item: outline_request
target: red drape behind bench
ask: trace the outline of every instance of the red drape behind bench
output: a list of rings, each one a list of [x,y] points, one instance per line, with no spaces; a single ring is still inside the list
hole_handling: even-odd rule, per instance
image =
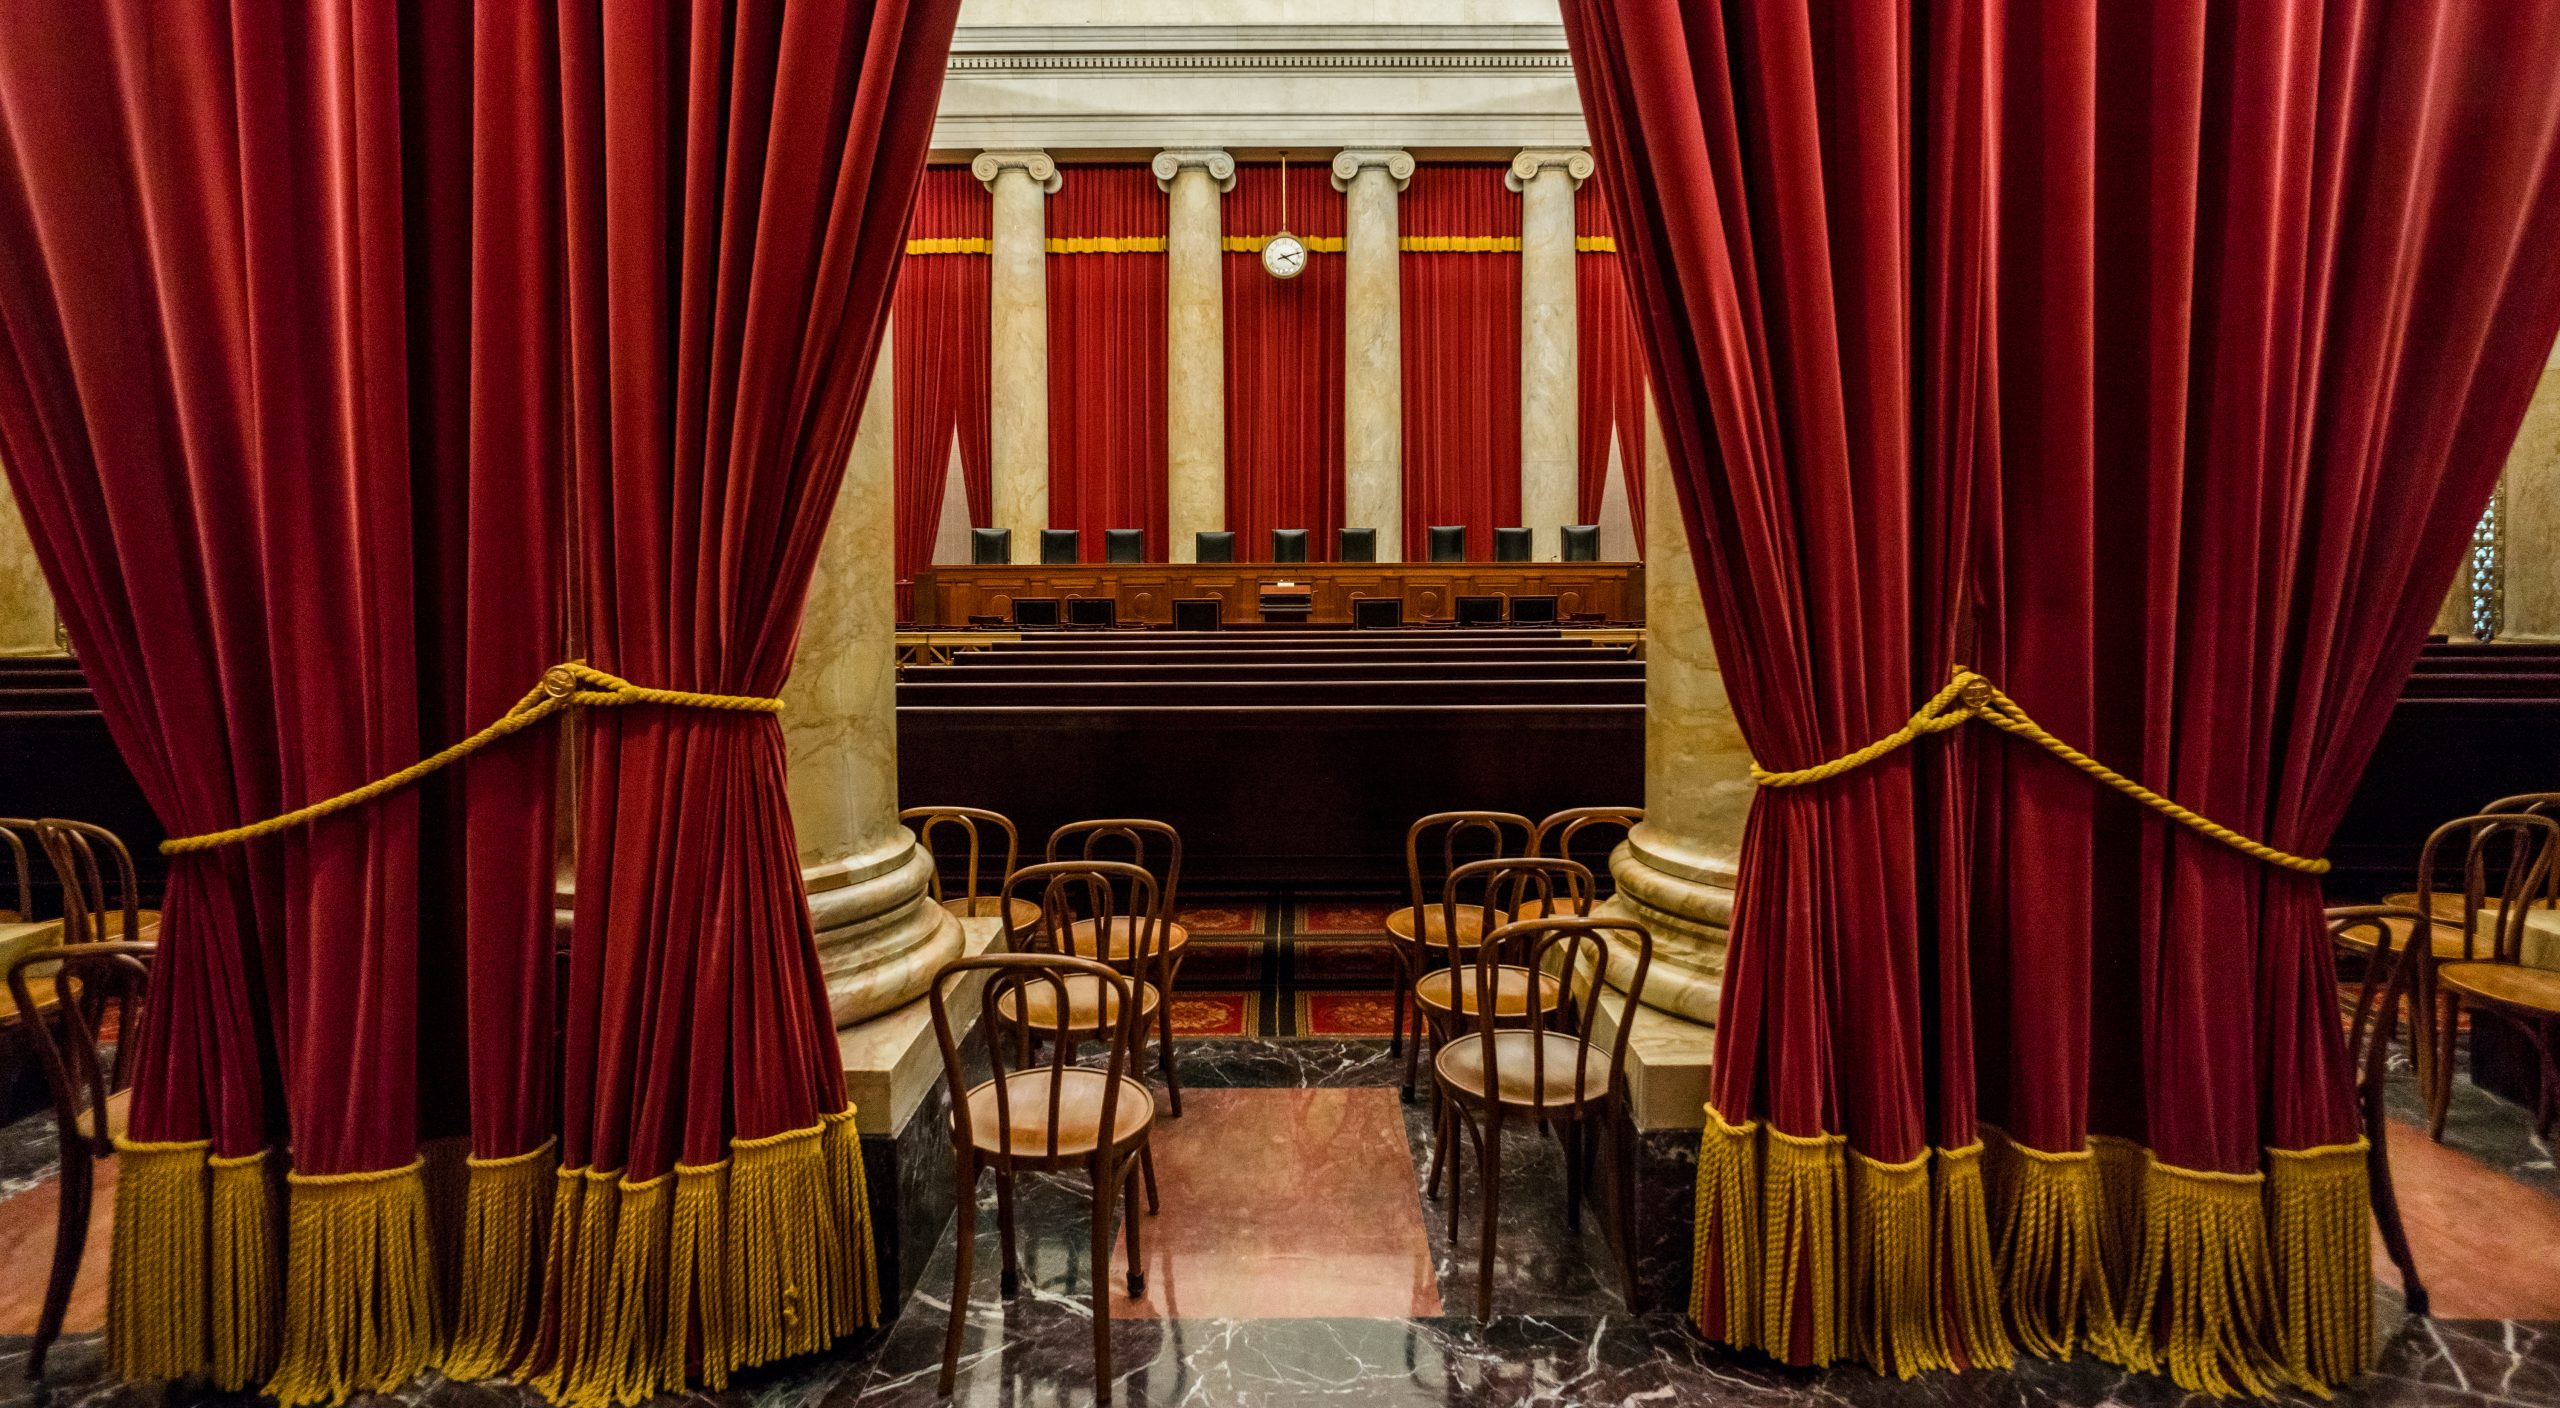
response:
[[[1626,499],[1640,555],[1645,525],[1644,477],[1646,390],[1643,349],[1627,299],[1600,174],[1577,189],[1575,208],[1576,243],[1578,522],[1595,524],[1599,521],[1614,447],[1625,482]]]
[[[937,166],[926,171],[908,230],[908,256],[900,267],[891,340],[894,363],[894,504],[901,619],[906,619],[905,583],[931,562],[955,440],[960,454],[970,524],[984,527],[992,522],[990,445],[989,252],[991,205],[987,189],[966,166]]]
[[[1287,225],[1310,247],[1307,268],[1291,281],[1273,278],[1261,264],[1262,241],[1281,228],[1280,169],[1276,164],[1238,166],[1236,186],[1223,198],[1226,473],[1227,527],[1236,533],[1240,559],[1266,556],[1273,528],[1304,528],[1311,532],[1311,557],[1332,558],[1344,514],[1344,322],[1343,201],[1322,161],[1288,169]]]
[[[1148,561],[1166,560],[1168,447],[1166,232],[1169,200],[1144,164],[1063,167],[1063,185],[1047,202],[1050,527],[1081,529],[1080,550],[1087,561],[1101,561],[1107,528],[1143,529]]]
[[[1602,168],[1648,173],[1611,204],[1728,692],[1755,755],[1774,769],[1804,769],[1888,734],[1961,663],[1985,669],[2051,731],[2206,815],[2296,854],[2319,853],[2370,751],[2515,432],[2560,314],[2560,86],[2516,87],[2511,74],[2560,72],[2560,8],[2350,1],[2077,9],[2029,3],[1703,5],[1671,0],[1567,0],[1567,26]],[[1743,848],[1701,1171],[1697,1313],[1709,1332],[1803,1362],[1851,1354],[1897,1372],[2085,1348],[2217,1393],[2341,1381],[2372,1355],[2365,1178],[2316,883],[2140,812],[2022,742],[1971,724],[1822,783],[1759,791]]]
[[[1493,528],[1518,525],[1520,510],[1520,196],[1505,188],[1503,164],[1418,165],[1397,210],[1401,231],[1401,321],[1404,554],[1412,562],[1425,558],[1429,525],[1465,525],[1470,558],[1490,558]]]

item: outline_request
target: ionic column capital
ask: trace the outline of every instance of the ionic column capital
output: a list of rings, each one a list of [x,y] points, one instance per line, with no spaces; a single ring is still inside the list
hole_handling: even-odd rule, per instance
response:
[[[1412,176],[1415,163],[1410,153],[1402,150],[1351,149],[1338,152],[1331,163],[1332,183],[1336,191],[1346,191],[1362,170],[1372,168],[1384,169],[1399,192],[1404,189]]]
[[[1531,150],[1519,151],[1512,160],[1505,176],[1506,187],[1513,192],[1522,192],[1542,171],[1561,170],[1576,189],[1594,173],[1595,163],[1589,152],[1581,150]]]
[[[992,191],[1001,174],[1008,170],[1020,170],[1045,193],[1055,193],[1062,185],[1062,177],[1051,155],[1041,150],[982,151],[971,163],[971,173]]]
[[[1231,190],[1236,180],[1234,159],[1227,151],[1220,149],[1168,149],[1157,153],[1150,165],[1161,189],[1169,190],[1179,173],[1187,168],[1201,169],[1214,181],[1221,193]]]

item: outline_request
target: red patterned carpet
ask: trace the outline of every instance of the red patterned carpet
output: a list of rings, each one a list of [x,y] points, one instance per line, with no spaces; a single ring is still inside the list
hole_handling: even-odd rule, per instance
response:
[[[1176,1037],[1216,1037],[1255,1034],[1260,1031],[1260,994],[1249,992],[1199,991],[1177,991],[1173,1005],[1171,1026]]]

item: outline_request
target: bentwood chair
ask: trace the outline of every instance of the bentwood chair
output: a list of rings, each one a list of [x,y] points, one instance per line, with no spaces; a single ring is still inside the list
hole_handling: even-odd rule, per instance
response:
[[[2542,815],[2560,819],[2560,792],[2536,792],[2507,796],[2482,805],[2475,815],[2494,815],[2514,813]],[[2459,918],[2463,897],[2459,893],[2439,892],[2433,896],[2434,912],[2438,918]],[[2380,902],[2385,905],[2407,907],[2418,903],[2414,890],[2385,895]],[[2496,896],[2486,896],[2483,902],[2494,909],[2500,902]],[[2545,904],[2553,902],[2546,896]]]
[[[2430,1016],[2436,1022],[2435,1081],[2430,1090],[2430,1136],[2441,1142],[2450,1104],[2455,1041],[2464,1013],[2496,1018],[2518,1030],[2535,1050],[2541,1070],[2534,1126],[2547,1135],[2560,1117],[2560,1061],[2555,1061],[2554,1040],[2560,1037],[2560,971],[2524,963],[2524,944],[2535,910],[2560,907],[2560,822],[2542,810],[2518,809],[2469,818],[2474,835],[2512,835],[2503,887],[2494,899],[2488,895],[2480,845],[2466,848],[2463,903],[2459,956],[2445,954],[2440,944],[2410,944],[2424,986],[2437,998]],[[2437,910],[2427,889],[2432,878],[2422,862],[2420,911],[2433,916]]]
[[[2391,1175],[2385,1095],[2389,1051],[2414,967],[2405,942],[2396,949],[2388,942],[2394,926],[2406,933],[2437,922],[2413,907],[2386,905],[2332,907],[2327,912],[2330,938],[2337,948],[2366,955],[2365,972],[2349,1033],[2348,1057],[2356,1076],[2357,1104],[2368,1146],[2368,1180],[2377,1227],[2400,1275],[2405,1308],[2411,1315],[2426,1315],[2429,1301],[2408,1241]]]
[[[1093,916],[1076,920],[1068,929],[1063,951],[1103,961],[1159,993],[1163,1000],[1153,1013],[1158,1026],[1157,1054],[1168,1089],[1168,1117],[1181,1116],[1181,1092],[1171,1022],[1176,980],[1191,939],[1187,929],[1176,918],[1183,849],[1178,831],[1165,822],[1132,818],[1108,818],[1069,823],[1052,832],[1044,847],[1044,861],[1119,859],[1145,870],[1160,885],[1160,905],[1152,920],[1156,956],[1151,969],[1138,944],[1145,920],[1133,906],[1105,925]],[[1095,935],[1109,933],[1107,950]]]
[[[919,845],[934,862],[929,882],[929,896],[956,917],[1003,917],[1007,939],[1039,921],[1037,901],[1025,897],[1007,905],[1001,893],[1005,879],[1014,872],[1019,860],[1018,828],[1006,816],[990,810],[959,806],[929,806],[901,810],[899,822],[914,829]],[[959,873],[962,895],[955,900],[946,892],[939,838],[945,832],[955,833],[962,844]],[[1003,847],[1002,866],[991,875],[992,888],[982,888],[983,861],[992,856],[981,827],[1001,832]]]
[[[1600,878],[1610,875],[1610,859],[1618,843],[1643,819],[1640,808],[1593,806],[1564,809],[1539,820],[1532,832],[1527,855],[1583,860],[1595,877],[1593,891],[1595,902],[1601,892]],[[1539,917],[1544,911],[1535,907],[1538,902],[1532,898],[1512,917],[1519,919]]]
[[[1020,1281],[1014,1213],[1016,1174],[1025,1171],[1083,1171],[1091,1182],[1090,1290],[1097,1402],[1111,1400],[1110,1295],[1107,1284],[1115,1205],[1120,1208],[1127,1241],[1127,1288],[1132,1298],[1144,1294],[1140,1185],[1155,1110],[1148,1088],[1128,1076],[1137,1005],[1131,981],[1101,963],[1056,953],[1017,953],[958,960],[942,969],[930,988],[931,1015],[951,1094],[951,1125],[958,1197],[955,1279],[939,1384],[941,1396],[952,1394],[972,1285],[979,1175],[991,1171],[996,1181],[1003,1295],[1010,1300]],[[1001,1039],[988,1041],[990,1078],[970,1084],[949,1011],[950,993],[970,973],[986,974],[980,998],[983,1029],[993,1034],[1025,1012],[1047,1015],[1038,1034],[1046,1039],[1046,1061],[1034,1059],[1028,1034],[1013,1053]],[[1078,988],[1099,1008],[1119,1014],[1095,1032],[1072,1028]],[[1100,1069],[1074,1062],[1078,1041],[1099,1034],[1107,1050]],[[1076,888],[1064,873],[1042,881],[1044,889]]]
[[[1516,917],[1532,906],[1538,915],[1587,916],[1593,898],[1593,874],[1576,861],[1531,856],[1469,861],[1452,871],[1443,886],[1436,940],[1425,942],[1440,965],[1421,972],[1414,984],[1415,1007],[1423,1022],[1414,1050],[1418,1053],[1426,1039],[1435,1052],[1474,1022],[1479,997],[1473,971],[1479,945],[1457,942],[1465,927],[1457,919],[1460,910]],[[1518,1023],[1533,1005],[1554,1013],[1562,999],[1562,977],[1519,965],[1498,953],[1488,961],[1496,964],[1492,1014],[1497,1023]],[[1413,1061],[1409,1052],[1407,1080],[1413,1080]]]
[[[1441,1047],[1434,1060],[1434,1078],[1451,1126],[1462,1124],[1477,1157],[1482,1210],[1476,1316],[1490,1319],[1498,1221],[1503,1127],[1512,1118],[1558,1130],[1566,1157],[1566,1225],[1577,1231],[1600,1126],[1625,1134],[1629,1123],[1616,1118],[1623,1100],[1625,1053],[1632,1021],[1616,1022],[1604,1051],[1597,1040],[1600,996],[1611,982],[1612,936],[1632,955],[1623,991],[1640,992],[1649,969],[1653,942],[1644,926],[1632,920],[1558,917],[1504,925],[1478,947],[1473,973],[1478,995],[1472,1028]],[[1497,1002],[1503,951],[1517,944],[1524,967],[1535,973],[1588,974],[1579,996],[1560,1003],[1552,1023],[1543,1004],[1528,1004],[1524,1024],[1502,1026]],[[1634,1305],[1632,1201],[1626,1178],[1632,1162],[1622,1141],[1615,1164],[1620,1174],[1615,1198],[1622,1285],[1629,1305]],[[1461,1170],[1455,1140],[1443,1139],[1450,1175],[1450,1236],[1456,1238]]]
[[[1415,1032],[1416,1050],[1405,1049],[1406,1016],[1416,984],[1437,948],[1471,952],[1483,935],[1505,922],[1507,916],[1468,903],[1445,909],[1441,902],[1446,881],[1465,861],[1525,855],[1535,824],[1521,814],[1481,810],[1432,813],[1416,820],[1408,829],[1405,851],[1408,884],[1407,905],[1390,912],[1384,922],[1395,964],[1390,1053],[1406,1055],[1406,1074],[1401,1093],[1408,1102],[1414,1097],[1420,1031]],[[1437,864],[1426,873],[1425,857],[1436,851]]]

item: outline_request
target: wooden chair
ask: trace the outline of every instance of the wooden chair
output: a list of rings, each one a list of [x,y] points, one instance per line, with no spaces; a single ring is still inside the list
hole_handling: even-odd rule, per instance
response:
[[[1431,927],[1441,938],[1424,946],[1437,950],[1438,965],[1421,972],[1414,983],[1415,1006],[1423,1021],[1416,1043],[1417,1051],[1426,1039],[1435,1051],[1471,1025],[1478,1009],[1473,960],[1480,945],[1461,946],[1448,937],[1466,932],[1457,912],[1463,909],[1517,917],[1532,909],[1539,918],[1551,914],[1581,917],[1590,913],[1594,880],[1588,868],[1574,861],[1531,856],[1467,862],[1452,872],[1442,888],[1442,922]],[[1525,1020],[1533,995],[1542,1012],[1557,1013],[1565,985],[1560,975],[1533,970],[1496,951],[1494,1014],[1497,1025],[1515,1025]]]
[[[1044,846],[1044,861],[1123,859],[1155,876],[1161,888],[1161,903],[1155,920],[1156,940],[1161,946],[1153,971],[1146,971],[1135,951],[1141,917],[1133,908],[1105,926],[1088,916],[1070,926],[1064,951],[1105,962],[1141,983],[1150,983],[1162,1000],[1155,1010],[1158,1058],[1168,1087],[1168,1118],[1181,1116],[1181,1097],[1171,1018],[1178,972],[1191,940],[1188,930],[1175,919],[1182,862],[1182,845],[1177,828],[1158,820],[1111,818],[1071,822],[1054,830]],[[1107,949],[1096,934],[1109,933]]]
[[[2464,1012],[2500,1019],[2519,1031],[2535,1050],[2540,1068],[2534,1124],[2546,1139],[2560,1121],[2560,1061],[2555,1061],[2554,1040],[2560,1037],[2560,971],[2523,964],[2527,918],[2536,906],[2560,907],[2560,822],[2546,811],[2524,807],[2460,820],[2447,827],[2466,827],[2475,839],[2465,852],[2462,918],[2431,920],[2438,929],[2458,923],[2459,954],[2447,954],[2442,943],[2410,944],[2423,990],[2435,998],[2430,1015],[2435,1024],[2435,1082],[2428,1088],[2431,1137],[2441,1142],[2450,1106],[2455,1040]],[[2508,839],[2504,883],[2496,897],[2488,894],[2483,840]],[[2428,858],[2422,859],[2420,913],[2434,914]]]
[[[1435,947],[1471,952],[1483,936],[1508,918],[1472,905],[1443,910],[1438,889],[1462,863],[1462,852],[1470,859],[1497,859],[1525,852],[1536,825],[1521,814],[1494,811],[1449,811],[1423,816],[1407,829],[1408,904],[1391,912],[1384,921],[1395,963],[1390,1053],[1407,1056],[1402,1096],[1409,1103],[1415,1092],[1420,1034],[1412,1051],[1405,1048],[1406,1015],[1415,986]],[[1426,841],[1436,839],[1439,863],[1427,892],[1423,861]],[[1433,932],[1454,922],[1454,932]]]
[[[140,907],[138,878],[129,850],[114,833],[92,824],[73,820],[0,818],[0,840],[5,840],[16,871],[16,910],[0,912],[0,972],[19,954],[41,945],[106,942],[147,943],[157,939],[159,912]],[[63,916],[58,920],[35,920],[32,915],[33,895],[25,836],[32,836],[61,883]],[[40,974],[28,987],[37,1013],[50,1012],[55,999],[51,981]],[[0,993],[0,1027],[19,1022],[23,1013],[14,994]],[[116,880],[113,911],[106,907],[101,850],[111,859]],[[110,925],[110,912],[121,922]]]
[[[1594,901],[1600,893],[1596,881],[1609,874],[1609,860],[1616,846],[1643,817],[1642,809],[1619,807],[1579,807],[1556,812],[1538,822],[1532,832],[1527,854],[1577,860],[1577,842],[1595,831],[1606,844],[1595,847],[1583,841],[1583,849],[1597,851],[1598,863],[1589,865],[1595,878]],[[1515,919],[1537,918],[1544,912],[1525,910],[1514,914]]]
[[[1103,963],[1056,953],[1016,953],[957,960],[938,973],[929,992],[932,1018],[950,1089],[958,1206],[955,1280],[939,1385],[943,1397],[952,1394],[973,1275],[978,1179],[990,1170],[996,1181],[1004,1295],[1009,1298],[1020,1288],[1014,1216],[1015,1175],[1022,1171],[1085,1171],[1091,1182],[1091,1301],[1097,1402],[1111,1400],[1110,1304],[1107,1283],[1115,1201],[1125,1209],[1129,1295],[1144,1294],[1139,1177],[1155,1113],[1147,1087],[1127,1077],[1137,1006],[1130,981]],[[980,1002],[991,1067],[990,1079],[970,1084],[948,1010],[948,995],[961,979],[974,971],[986,974]],[[1104,1024],[1107,1057],[1101,1069],[1073,1064],[1078,1035],[1068,1021],[1079,986],[1120,1019]],[[1045,1063],[1031,1060],[1027,1039],[1019,1062],[1009,1063],[998,1019],[1007,1010],[1051,1013]]]
[[[82,1261],[95,1194],[97,1164],[114,1154],[115,1140],[125,1132],[129,1060],[147,994],[153,943],[89,942],[48,946],[20,954],[7,968],[7,986],[19,1012],[41,1014],[20,1023],[35,1051],[52,1097],[60,1152],[60,1187],[52,1264],[28,1365],[28,1377],[40,1380],[49,1348],[59,1336]],[[101,1056],[102,1032],[111,1032],[112,1058]],[[103,1018],[113,1012],[112,1028]]]
[[[2475,815],[2491,815],[2515,813],[2536,814],[2560,819],[2560,792],[2538,792],[2506,796],[2483,805]],[[2436,892],[2433,897],[2436,916],[2440,918],[2459,918],[2463,896],[2453,892]],[[2381,905],[2406,908],[2415,906],[2418,898],[2414,890],[2384,895]],[[2541,899],[2544,904],[2560,904],[2560,876],[2555,876],[2555,891]],[[2494,908],[2500,903],[2496,896],[2485,897],[2485,903]]]
[[[2405,1309],[2412,1315],[2426,1315],[2429,1301],[2407,1238],[2391,1176],[2385,1096],[2389,1051],[2414,967],[2405,941],[2395,948],[2388,939],[2395,925],[2407,933],[2434,923],[2423,911],[2401,905],[2334,906],[2326,912],[2332,944],[2365,957],[2365,973],[2349,1031],[2348,1057],[2356,1076],[2357,1104],[2368,1145],[2368,1179],[2376,1224],[2401,1277]]]
[[[1142,1070],[1148,1059],[1149,1029],[1157,1026],[1167,1001],[1162,984],[1167,955],[1162,897],[1153,873],[1132,862],[1069,860],[1030,865],[1008,877],[1004,893],[1008,900],[1037,897],[1039,921],[1015,934],[1016,951],[1078,957],[1104,963],[1126,977],[1137,1004],[1135,1061]],[[1027,1043],[1060,1024],[1079,1041],[1104,1039],[1123,1018],[1108,987],[1080,982],[1066,985],[1072,1007],[1062,1015],[1045,1008],[1046,989],[1030,994],[1028,1010],[999,1009],[1006,1028]],[[1080,922],[1107,933],[1127,933],[1129,942],[1121,963],[1113,963],[1074,950],[1074,936]],[[1178,1101],[1177,1073],[1169,1049],[1157,1055],[1167,1077],[1169,1102]]]
[[[1038,921],[1038,903],[1026,899],[1007,909],[996,893],[981,891],[982,859],[987,854],[980,829],[983,824],[1001,831],[1004,843],[1003,867],[993,876],[997,890],[1015,869],[1019,858],[1019,834],[1010,819],[995,811],[963,806],[931,806],[902,809],[899,821],[913,828],[919,844],[934,862],[929,895],[957,917],[1004,916],[1008,936]],[[941,854],[936,848],[938,831],[955,828],[964,839],[961,898],[954,900],[945,895]]]
[[[1479,997],[1470,1030],[1442,1045],[1434,1060],[1434,1079],[1452,1124],[1462,1124],[1478,1156],[1482,1214],[1477,1318],[1490,1319],[1499,1207],[1502,1130],[1513,1117],[1557,1129],[1566,1154],[1566,1225],[1578,1231],[1582,1198],[1589,1181],[1596,1120],[1622,1132],[1629,1126],[1615,1118],[1623,1102],[1625,1055],[1632,1020],[1619,1021],[1604,1052],[1595,1041],[1600,995],[1609,987],[1610,945],[1603,936],[1615,932],[1634,952],[1625,992],[1640,992],[1651,962],[1650,932],[1633,920],[1555,917],[1504,925],[1477,948],[1474,975]],[[1569,996],[1558,1012],[1571,1023],[1568,1031],[1551,1026],[1542,1004],[1527,1004],[1524,1025],[1503,1027],[1497,1015],[1502,953],[1515,942],[1522,946],[1524,966],[1536,973],[1587,974],[1579,999]],[[1634,1305],[1632,1199],[1627,1184],[1631,1152],[1621,1143],[1617,1197],[1622,1285],[1629,1306]],[[1453,1141],[1445,1141],[1451,1182],[1450,1236],[1456,1236],[1461,1157]]]

